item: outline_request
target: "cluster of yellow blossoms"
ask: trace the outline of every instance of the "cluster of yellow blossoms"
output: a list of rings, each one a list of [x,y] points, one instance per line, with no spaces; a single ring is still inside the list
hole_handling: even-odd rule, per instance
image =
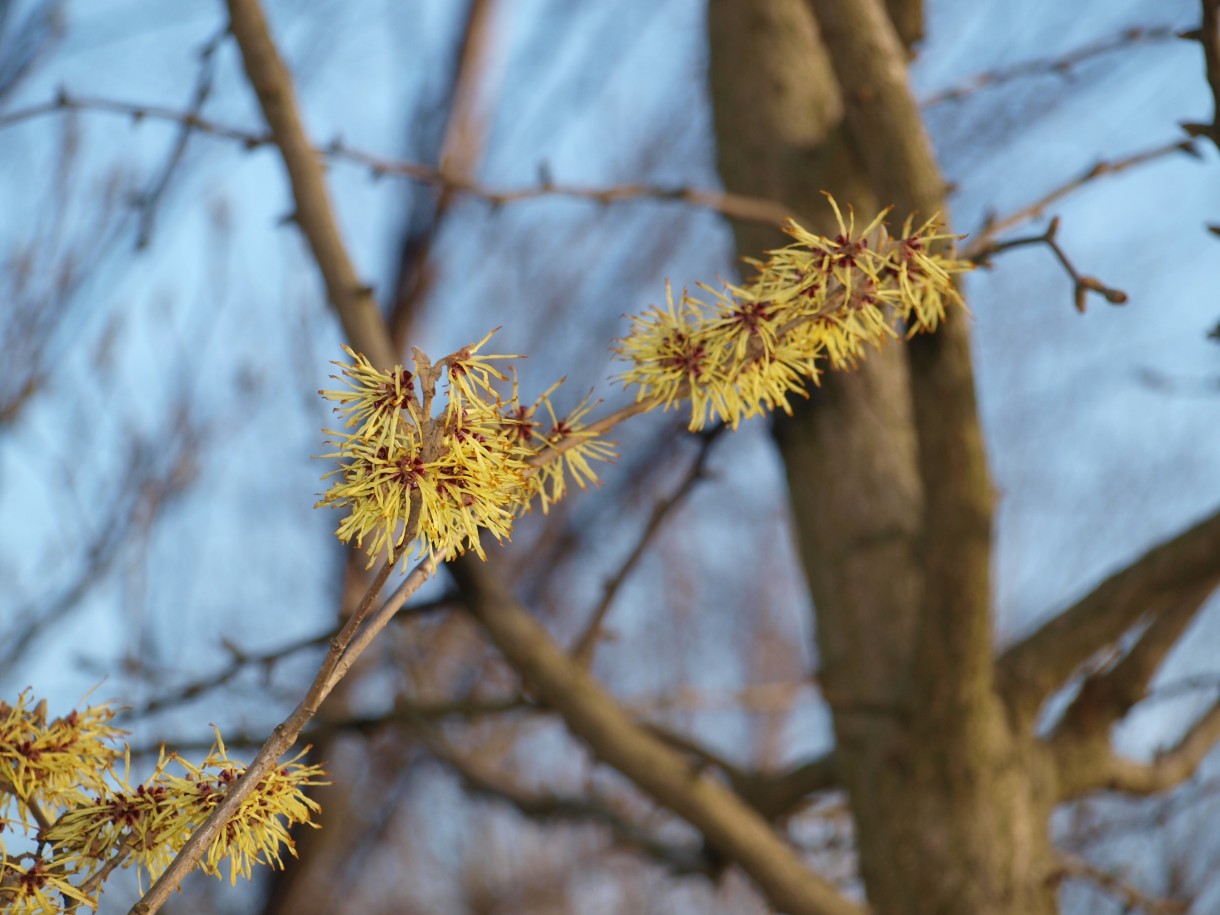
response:
[[[163,754],[149,779],[133,788],[127,774],[118,774],[116,764],[127,754],[119,749],[121,732],[111,725],[115,712],[104,704],[48,721],[44,702],[32,708],[25,693],[13,706],[0,702],[0,833],[22,835],[26,851],[0,844],[0,910],[18,915],[47,915],[75,910],[78,904],[96,909],[101,883],[114,868],[135,866],[151,880],[158,876],[241,776],[245,766],[230,760],[218,736],[216,747],[198,767],[176,756]],[[318,767],[299,765],[295,760],[267,774],[207,852],[198,869],[219,877],[221,863],[227,861],[231,880],[250,875],[255,864],[281,864],[281,848],[293,849],[288,830],[295,823],[308,823],[318,806],[302,792],[322,774]],[[186,774],[176,777],[167,771],[171,762],[180,765]]]
[[[515,518],[537,498],[545,510],[565,493],[567,474],[583,487],[596,479],[589,461],[613,458],[612,445],[595,437],[582,423],[592,406],[586,399],[561,418],[550,402],[558,382],[528,406],[519,400],[517,382],[494,368],[491,363],[520,357],[479,353],[492,334],[434,363],[417,349],[414,374],[399,365],[389,372],[378,370],[363,356],[345,347],[352,364],[337,363],[348,389],[318,392],[338,405],[335,411],[344,417],[344,433],[332,433],[337,450],[326,457],[338,460],[341,466],[327,475],[334,482],[318,504],[350,509],[336,532],[340,539],[368,549],[371,563],[379,554],[407,559],[406,548],[419,536],[426,551],[440,555],[469,548],[484,556],[478,537],[484,529],[500,540],[508,536]],[[434,411],[438,382],[444,382],[444,406]]]
[[[701,286],[714,299],[709,303],[683,292],[677,304],[668,290],[668,305],[632,318],[631,332],[615,349],[630,367],[619,376],[625,384],[637,386],[637,401],[654,401],[667,408],[682,399],[691,401],[691,430],[701,429],[708,421],[721,420],[735,427],[740,420],[778,408],[790,413],[789,394],[804,394],[807,381],[818,382],[822,362],[832,369],[853,368],[865,354],[867,346],[937,328],[949,304],[962,304],[951,277],[974,266],[939,252],[943,242],[953,237],[939,234],[936,218],[913,230],[909,219],[899,237],[891,237],[883,222],[884,212],[857,234],[852,213],[846,221],[831,198],[840,231],[834,239],[817,235],[790,221],[785,230],[796,243],[770,252],[767,261],[749,261],[757,273],[745,286],[725,285],[722,291]]]
[[[416,350],[414,374],[400,366],[386,373],[349,348],[350,364],[338,363],[346,389],[321,392],[344,418],[344,431],[332,439],[339,468],[326,475],[334,480],[318,504],[348,509],[337,531],[340,539],[368,549],[371,563],[378,555],[407,559],[408,547],[419,537],[424,551],[439,555],[472,548],[482,557],[479,535],[484,529],[501,541],[511,533],[513,520],[537,498],[545,508],[563,495],[567,473],[582,487],[597,480],[590,462],[612,458],[612,446],[596,437],[606,422],[591,427],[582,422],[592,406],[586,401],[560,420],[550,404],[554,386],[528,407],[519,401],[516,383],[492,367],[492,362],[519,357],[479,353],[491,335],[433,364]],[[833,369],[855,366],[870,345],[936,328],[950,304],[961,304],[952,276],[973,266],[941,252],[950,237],[939,233],[935,218],[914,229],[909,219],[898,238],[890,235],[880,215],[857,234],[853,214],[846,219],[831,199],[840,230],[836,238],[820,237],[790,222],[787,229],[795,244],[770,252],[767,261],[750,261],[757,273],[748,284],[709,291],[710,304],[687,294],[632,319],[631,331],[614,349],[628,366],[619,379],[637,388],[637,412],[690,400],[692,431],[719,419],[735,427],[739,420],[777,408],[790,412],[789,395],[818,380],[823,363]],[[434,410],[437,383],[445,383],[444,406]],[[549,417],[549,429],[538,420],[543,409]]]

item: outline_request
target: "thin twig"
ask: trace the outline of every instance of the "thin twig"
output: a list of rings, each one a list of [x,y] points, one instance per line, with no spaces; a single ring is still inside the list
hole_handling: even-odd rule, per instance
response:
[[[712,448],[726,427],[722,422],[702,434],[699,451],[678,488],[668,497],[655,504],[633,548],[618,570],[605,584],[602,598],[584,630],[573,645],[572,654],[578,662],[587,666],[591,663],[596,646],[602,635],[604,622],[621,587],[647,551],[648,547],[668,516],[682,503],[700,481],[706,478],[706,464]]]
[[[208,818],[195,832],[150,889],[130,911],[129,915],[150,915],[157,912],[206,852],[223,828],[257,787],[260,780],[292,746],[338,680],[334,673],[341,667],[345,672],[370,640],[361,625],[405,547],[400,547],[378,573],[359,605],[339,634],[332,640],[330,649],[306,695],[290,715],[276,727],[240,778]],[[369,626],[384,625],[410,594],[417,590],[435,571],[435,557],[428,557],[416,566],[393,595],[369,621]],[[419,504],[413,502],[408,531],[417,526]]]
[[[199,117],[213,87],[217,49],[228,33],[227,26],[206,42],[199,53],[200,67],[195,86],[176,141],[159,175],[148,191],[138,198],[139,220],[136,246],[138,251],[145,249],[151,241],[157,208],[167,189],[172,176],[183,156]]]
[[[637,183],[602,187],[555,182],[546,177],[536,185],[516,188],[495,188],[438,167],[380,156],[335,140],[324,146],[311,148],[314,158],[345,162],[366,168],[373,179],[388,176],[405,178],[483,200],[495,207],[512,203],[549,197],[567,197],[605,204],[637,200],[678,203],[715,212],[734,220],[780,226],[793,214],[789,208],[773,200],[682,185],[656,185]],[[135,122],[158,120],[186,125],[197,132],[236,142],[250,151],[275,142],[271,133],[239,128],[170,107],[71,94],[61,88],[53,100],[0,115],[0,128],[67,111],[106,113],[129,117]]]
[[[186,683],[169,692],[165,692],[141,707],[124,713],[124,717],[138,719],[193,700],[210,691],[230,684],[244,668],[259,667],[266,671],[295,654],[325,646],[339,633],[341,627],[335,626],[323,632],[305,637],[264,652],[249,653],[242,650],[236,645],[226,641],[225,646],[231,656],[229,662],[214,673]],[[451,607],[455,599],[453,596],[443,596],[436,599],[414,604],[395,616],[396,621],[412,618]]]
[[[996,254],[1021,247],[1040,244],[1049,248],[1073,282],[1073,301],[1078,312],[1085,312],[1089,292],[1100,294],[1109,304],[1118,305],[1126,303],[1129,297],[1126,292],[1106,285],[1095,277],[1080,274],[1057,241],[1057,234],[1060,223],[1059,217],[1054,217],[1050,222],[1046,231],[1042,234],[989,243],[981,248],[971,259],[982,266],[991,267],[991,258]]]
[[[1114,160],[1100,160],[1076,177],[1056,187],[1037,200],[1004,217],[989,216],[977,232],[973,233],[971,243],[960,252],[963,257],[974,260],[992,243],[996,236],[1009,229],[1041,216],[1052,205],[1076,192],[1098,178],[1119,174],[1132,168],[1181,152],[1198,159],[1200,155],[1193,140],[1163,143]]]
[[[925,108],[960,101],[981,90],[995,87],[1023,78],[1051,75],[1066,78],[1080,65],[1094,58],[1137,45],[1168,40],[1177,37],[1174,27],[1167,26],[1130,27],[1115,35],[1083,45],[1055,58],[1041,58],[979,73],[956,85],[935,93],[921,100],[920,105]]]

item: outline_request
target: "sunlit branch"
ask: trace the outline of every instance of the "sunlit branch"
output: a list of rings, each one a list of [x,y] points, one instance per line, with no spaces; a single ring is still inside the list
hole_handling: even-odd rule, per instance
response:
[[[313,682],[298,706],[272,733],[242,776],[142,898],[130,911],[130,915],[150,915],[157,912],[199,862],[217,836],[247,798],[255,791],[260,780],[292,746],[337,682],[336,671],[348,669],[362,650],[400,607],[404,601],[430,578],[435,570],[436,558],[431,556],[419,563],[395,592],[375,614],[371,614],[373,602],[401,557],[395,554],[378,572],[361,602],[335,638]]]

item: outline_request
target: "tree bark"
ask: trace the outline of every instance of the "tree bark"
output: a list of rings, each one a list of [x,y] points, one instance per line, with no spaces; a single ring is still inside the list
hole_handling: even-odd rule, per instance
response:
[[[870,903],[877,914],[1035,915],[1055,911],[1053,855],[1048,833],[1055,796],[1054,765],[1029,730],[1010,720],[996,689],[989,598],[991,492],[978,427],[965,322],[960,315],[934,337],[873,352],[858,371],[826,377],[796,418],[776,423],[776,438],[785,461],[800,551],[815,602],[821,681],[834,718],[836,760],[854,815],[861,872]],[[820,189],[869,218],[879,205],[896,205],[895,223],[916,210],[924,218],[943,206],[943,185],[906,82],[905,51],[880,2],[712,0],[709,11],[710,75],[721,175],[727,190],[781,199],[814,230],[834,235]],[[771,243],[752,227],[737,231],[740,253],[754,256]]]

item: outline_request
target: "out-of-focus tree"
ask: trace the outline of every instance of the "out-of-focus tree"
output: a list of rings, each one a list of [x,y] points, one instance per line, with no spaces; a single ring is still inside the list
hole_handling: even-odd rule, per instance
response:
[[[1150,511],[1138,537],[1106,540],[1101,558],[1068,556],[1024,597],[1020,619],[1004,618],[995,472],[1021,433],[978,404],[1003,386],[971,349],[1038,376],[1008,349],[1038,349],[983,308],[1033,314],[1021,332],[1050,334],[1064,312],[1089,312],[1057,352],[1087,347],[1098,307],[1128,301],[1127,283],[1086,274],[1072,219],[1037,223],[1062,201],[1191,156],[1212,162],[1189,179],[1213,188],[1220,99],[1220,2],[1174,8],[1184,22],[1144,23],[1047,57],[987,63],[979,76],[916,97],[911,76],[950,56],[929,27],[963,10],[904,0],[710,0],[671,19],[698,23],[705,69],[652,108],[649,74],[628,73],[618,99],[589,104],[659,14],[648,4],[602,12],[481,0],[441,6],[446,64],[429,59],[419,27],[404,159],[311,135],[310,57],[329,54],[325,7],[282,15],[297,31],[290,68],[257,0],[227,0],[225,29],[201,23],[195,84],[174,88],[186,105],[97,95],[66,85],[48,102],[15,101],[72,19],[47,3],[17,21],[0,5],[0,126],[10,133],[56,122],[54,181],[6,252],[0,420],[6,466],[56,439],[47,468],[70,496],[5,493],[28,555],[14,569],[1,666],[39,684],[64,658],[69,631],[99,631],[119,647],[138,767],[164,734],[185,754],[203,722],[221,720],[229,750],[264,747],[252,766],[263,773],[301,737],[332,782],[312,789],[324,812],[259,900],[215,894],[261,911],[763,911],[894,914],[1208,911],[1215,843],[1183,839],[1215,805],[1204,767],[1220,731],[1214,662],[1164,685],[1185,633],[1214,646],[1203,612],[1220,581],[1220,514],[1199,514],[1216,493],[1195,487],[1173,519]],[[199,535],[210,493],[250,478],[257,493],[277,480],[276,457],[336,420],[301,401],[341,341],[370,361],[358,376],[379,384],[405,363],[426,389],[429,363],[412,362],[412,345],[456,354],[437,366],[469,372],[467,346],[502,324],[491,349],[531,355],[518,369],[523,402],[567,372],[551,403],[570,418],[588,387],[603,399],[583,421],[611,427],[621,456],[595,492],[577,492],[519,521],[511,543],[448,560],[443,543],[407,577],[346,547],[332,564],[290,556],[308,523],[271,498],[232,522],[242,541],[210,588],[230,607],[260,606],[264,619],[215,607],[215,625],[146,623],[143,608],[173,600],[166,582],[206,551],[156,553],[162,538]],[[782,247],[789,215],[824,240],[809,242],[825,277],[790,271],[805,298],[898,321],[898,333],[844,371],[823,371],[787,414],[697,430],[605,384],[611,345],[632,330],[618,315],[662,296],[661,276],[712,285],[757,336],[739,350],[753,366],[771,357],[756,328],[787,300],[748,266],[726,286],[712,283],[730,238],[743,259]],[[151,257],[216,150],[257,152],[289,180],[273,203],[304,248],[289,253],[325,290],[291,288],[286,305],[160,333],[155,315],[81,314],[96,276],[120,272],[126,243]],[[1154,142],[1059,176],[1049,154],[1027,204],[994,184],[955,190],[937,159],[959,164],[1018,140],[1019,127],[969,112],[974,97],[1027,83],[1044,89],[1017,109],[1034,125],[1073,93],[1105,95],[1099,61],[1140,60],[1173,42],[1205,63],[1192,91],[1213,101],[1213,117],[1164,118]],[[990,278],[960,279],[980,327],[960,308],[931,323],[884,290],[922,283],[948,249],[913,230],[949,206],[983,218],[955,255],[999,275],[1026,250],[1047,270],[999,302]],[[101,111],[169,127],[158,157],[110,170],[80,137],[81,120]],[[343,170],[355,167],[395,189],[382,294],[368,279],[370,225],[345,201]],[[510,169],[502,154],[550,133],[561,164],[610,163],[582,185],[555,178],[556,162]],[[214,302],[231,293],[231,205],[211,199],[209,238]],[[715,382],[677,334],[665,359],[689,373],[671,392],[681,401]],[[1131,741],[1175,691],[1195,703],[1175,733]],[[289,601],[310,600],[330,620],[282,632]],[[570,46],[589,61],[575,90],[548,57]],[[1150,204],[1184,237],[1207,237],[1155,189]],[[1100,472],[1063,483],[1070,497],[1092,488],[1125,499]],[[1171,396],[1135,383],[1102,408],[1121,417],[1126,399]],[[182,879],[176,864],[145,897],[156,908]],[[851,234],[885,206],[893,236]],[[220,658],[182,660],[188,639],[224,647]],[[213,109],[256,100],[255,127]],[[133,402],[117,361],[156,391]],[[893,247],[897,260],[868,276],[850,274]],[[1133,291],[1134,309],[1105,315],[1117,335],[1143,304]],[[409,496],[403,520],[417,533],[423,496]],[[598,122],[565,147],[563,129],[582,117]],[[1123,837],[1154,831],[1163,859]],[[299,298],[328,300],[338,330]],[[152,357],[115,359],[144,336]],[[824,193],[854,212],[843,225]],[[210,333],[240,337],[219,354]],[[1184,439],[1207,456],[1203,430]],[[1039,382],[1042,402],[1065,397]]]

